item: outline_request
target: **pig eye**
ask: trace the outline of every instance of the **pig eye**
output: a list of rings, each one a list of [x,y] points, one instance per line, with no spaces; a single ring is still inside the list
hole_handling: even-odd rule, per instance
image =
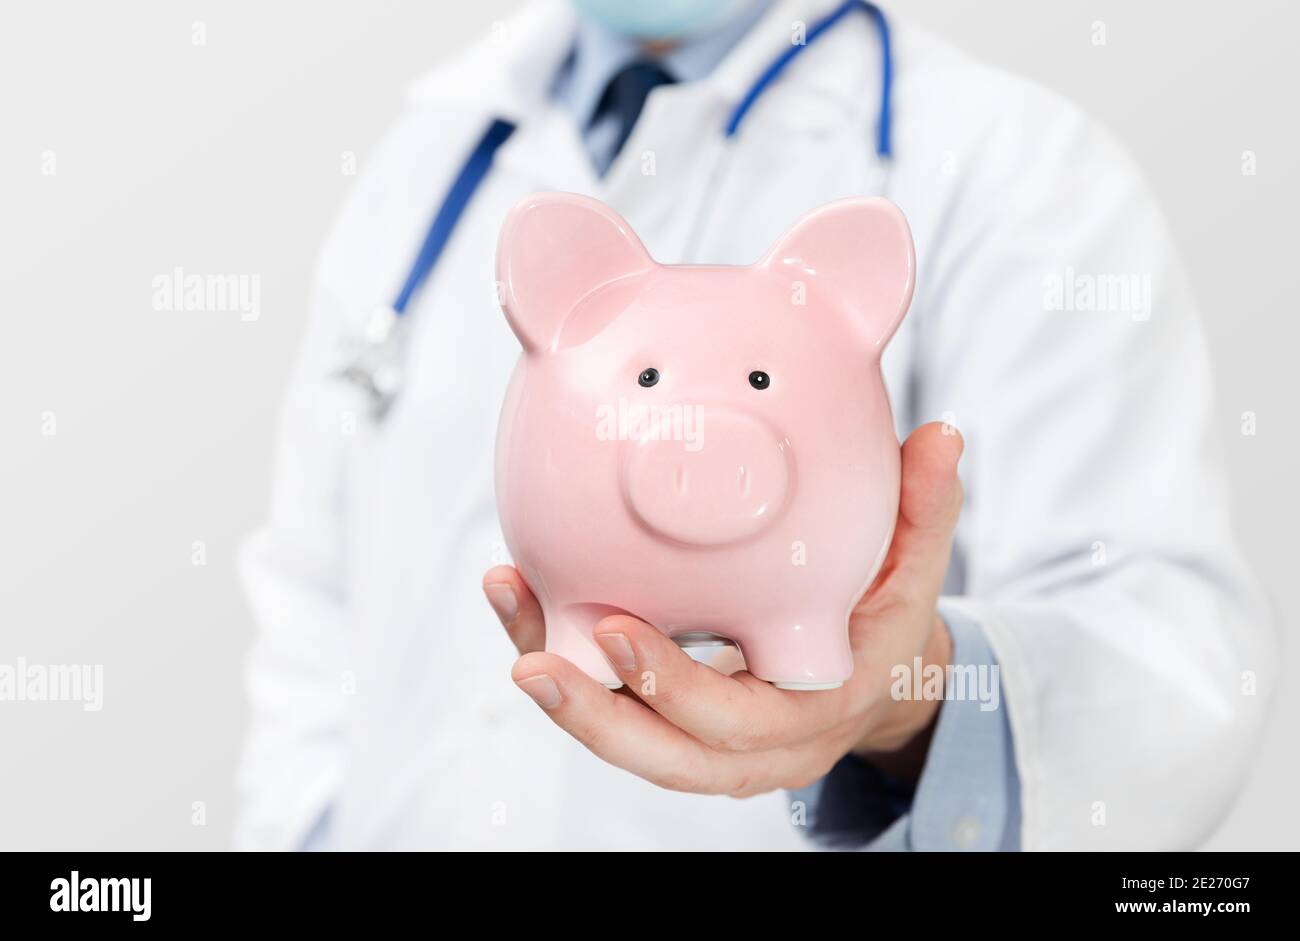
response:
[[[758,390],[766,390],[770,385],[770,378],[767,373],[760,371],[754,371],[749,374],[748,379],[751,386]]]
[[[660,372],[655,368],[651,367],[642,371],[638,378],[639,385],[647,388],[656,385],[660,377]]]

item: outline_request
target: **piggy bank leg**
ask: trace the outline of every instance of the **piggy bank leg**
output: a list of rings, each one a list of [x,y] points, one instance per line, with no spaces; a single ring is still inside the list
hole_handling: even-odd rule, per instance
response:
[[[546,629],[546,652],[555,654],[569,660],[589,676],[611,689],[617,689],[623,685],[599,647],[592,639],[593,629],[600,619],[611,614],[624,613],[616,609],[601,605],[577,604],[547,606],[543,604]]]
[[[852,653],[848,640],[846,617],[839,615],[821,619],[793,619],[777,624],[762,625],[746,632],[746,636],[739,641],[748,672],[782,689],[812,691],[838,688],[851,676],[853,669]]]

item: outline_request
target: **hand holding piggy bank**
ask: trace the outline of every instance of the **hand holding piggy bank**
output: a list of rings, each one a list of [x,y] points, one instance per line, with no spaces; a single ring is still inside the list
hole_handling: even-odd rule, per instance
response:
[[[911,302],[916,259],[908,226],[897,208],[882,199],[854,198],[831,203],[807,215],[754,266],[672,266],[655,263],[625,221],[597,200],[559,193],[529,196],[510,213],[499,239],[497,268],[506,318],[524,348],[503,406],[497,446],[497,497],[506,544],[546,616],[546,647],[612,688],[622,684],[591,636],[596,623],[610,614],[631,613],[684,644],[715,636],[737,643],[752,674],[787,690],[839,687],[853,673],[847,626],[850,611],[876,575],[890,544],[899,502],[899,445],[878,362]]]

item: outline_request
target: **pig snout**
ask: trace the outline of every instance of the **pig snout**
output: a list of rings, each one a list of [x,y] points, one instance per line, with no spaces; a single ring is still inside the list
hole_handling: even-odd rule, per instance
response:
[[[647,436],[630,443],[624,463],[624,493],[633,512],[652,531],[677,542],[697,546],[721,546],[745,540],[765,530],[782,511],[790,488],[792,472],[788,441],[760,420],[742,412],[700,407],[694,435],[685,437]]]

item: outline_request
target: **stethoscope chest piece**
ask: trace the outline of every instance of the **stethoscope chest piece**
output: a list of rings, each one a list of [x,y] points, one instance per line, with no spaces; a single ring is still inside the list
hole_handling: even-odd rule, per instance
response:
[[[403,380],[406,323],[391,306],[383,305],[372,310],[361,332],[347,340],[341,352],[341,364],[337,372],[338,376],[366,393],[372,415],[376,419],[382,418],[397,395]]]

